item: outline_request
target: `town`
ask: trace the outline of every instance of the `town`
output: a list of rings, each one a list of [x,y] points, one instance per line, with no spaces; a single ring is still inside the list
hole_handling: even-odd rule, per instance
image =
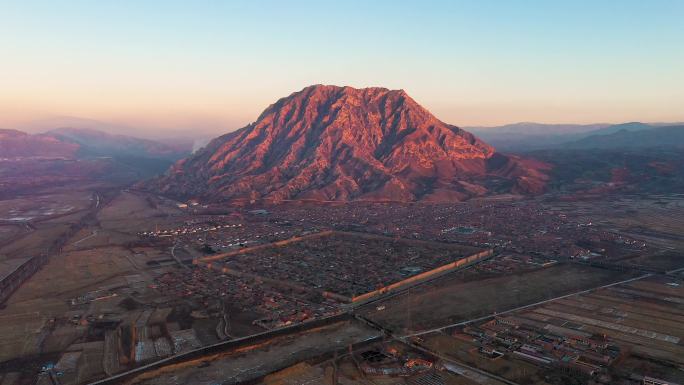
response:
[[[223,206],[210,203],[180,202],[130,189],[116,195],[90,196],[67,212],[45,210],[45,219],[76,212],[86,218],[62,247],[67,263],[61,266],[42,258],[19,266],[1,282],[15,293],[6,304],[10,316],[2,328],[3,359],[25,362],[25,371],[7,371],[11,366],[0,367],[4,381],[22,383],[32,370],[40,371],[39,384],[80,383],[114,376],[171,358],[197,353],[217,344],[241,344],[244,338],[294,328],[304,333],[317,322],[340,322],[356,333],[382,333],[392,342],[373,341],[376,346],[344,340],[355,347],[353,356],[339,355],[340,377],[421,378],[423,383],[438,384],[450,378],[457,383],[479,383],[475,368],[516,383],[562,383],[569,373],[603,384],[639,384],[646,378],[680,378],[671,368],[682,364],[666,357],[677,353],[679,337],[674,314],[665,314],[662,299],[656,300],[650,290],[668,291],[670,313],[680,306],[682,276],[670,272],[681,267],[675,252],[682,240],[668,235],[681,224],[681,199],[676,196],[657,196],[617,201],[587,202],[557,199],[485,199],[453,204],[348,203],[310,206],[304,202]],[[621,326],[629,308],[636,312],[638,305],[616,304],[624,295],[663,312],[656,325]],[[638,217],[657,209],[662,213],[648,232],[630,222],[657,219]],[[600,290],[612,294],[611,305],[598,293],[572,294],[633,279],[637,281]],[[78,283],[53,294],[50,281],[70,276]],[[55,309],[36,319],[28,315],[37,300]],[[307,376],[325,375],[329,360],[307,368]],[[616,362],[633,365],[632,372],[612,370]],[[16,221],[5,226],[25,226]],[[298,361],[309,356],[296,354]]]

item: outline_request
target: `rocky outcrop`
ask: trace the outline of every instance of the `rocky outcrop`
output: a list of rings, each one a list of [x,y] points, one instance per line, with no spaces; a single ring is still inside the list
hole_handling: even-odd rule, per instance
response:
[[[176,197],[216,200],[251,199],[383,200],[413,201],[418,200],[459,200],[499,192],[538,192],[543,190],[545,176],[541,171],[545,165],[535,165],[520,159],[496,153],[495,149],[464,130],[440,121],[401,90],[378,88],[358,88],[316,85],[308,87],[278,101],[267,108],[255,122],[243,128],[214,139],[203,149],[176,164],[163,176],[148,183],[148,187]]]

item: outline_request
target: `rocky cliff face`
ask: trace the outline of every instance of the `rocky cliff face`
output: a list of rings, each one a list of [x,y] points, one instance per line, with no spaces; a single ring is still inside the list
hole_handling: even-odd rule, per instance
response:
[[[440,121],[401,90],[378,88],[358,88],[315,85],[281,99],[266,109],[254,124],[214,139],[203,149],[173,166],[165,175],[149,183],[148,187],[176,197],[217,200],[236,199],[271,199],[276,201],[291,199],[345,200],[460,200],[496,192],[538,192],[543,189],[545,178],[542,165],[496,153],[493,148],[466,131]]]

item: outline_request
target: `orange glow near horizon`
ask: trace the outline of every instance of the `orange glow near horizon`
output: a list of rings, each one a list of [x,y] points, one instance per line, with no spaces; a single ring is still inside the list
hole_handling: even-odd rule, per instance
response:
[[[187,134],[217,135],[237,129],[255,120],[266,107],[281,97],[287,96],[298,89],[266,93],[260,97],[255,95],[250,98],[237,98],[227,95],[220,97],[213,95],[213,103],[199,104],[200,95],[192,95],[187,102],[177,97],[161,97],[145,96],[138,93],[137,97],[126,98],[123,94],[116,98],[110,94],[105,99],[88,98],[67,100],[63,98],[57,102],[46,101],[42,106],[37,98],[19,103],[15,100],[0,105],[0,127],[23,129],[35,132],[52,128],[57,123],[83,119],[86,126],[89,119],[120,128],[124,132],[141,130],[155,136],[171,130],[176,135],[182,135],[187,129]],[[422,98],[416,93],[406,90],[412,97],[443,121],[460,126],[490,126],[527,121],[543,123],[618,123],[630,121],[659,122],[679,122],[684,120],[676,98],[661,101],[655,105],[646,105],[638,100],[594,101],[593,106],[578,102],[572,103],[549,100],[478,101],[474,100],[430,100],[428,95]]]
[[[121,133],[192,135],[216,135],[237,129],[252,121],[272,102],[312,84],[325,84],[401,88],[440,119],[459,126],[486,126],[528,121],[556,123],[684,122],[684,54],[682,50],[684,3],[665,0],[649,2],[626,0],[616,6],[588,1],[539,3],[533,6],[501,1],[485,2],[432,0],[428,6],[406,1],[351,2],[328,4],[298,0],[291,3],[238,1],[195,5],[183,2],[120,2],[108,4],[79,1],[64,3],[31,0],[0,6],[0,127],[38,131],[53,128],[52,124],[75,119],[99,121]],[[332,16],[351,23],[329,23]]]

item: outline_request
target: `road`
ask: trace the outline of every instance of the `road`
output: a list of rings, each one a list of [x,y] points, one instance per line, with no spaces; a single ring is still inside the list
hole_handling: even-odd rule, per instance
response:
[[[91,234],[73,243],[72,245],[76,245],[83,241],[84,241],[93,237],[97,235],[98,234],[98,230],[96,229],[97,230],[93,230]]]
[[[179,244],[175,243],[174,244],[171,249],[171,253],[172,257],[182,268],[189,269],[189,267],[181,261],[179,257],[176,256],[175,251],[175,250],[178,245]]]
[[[669,271],[668,271],[664,274],[669,275],[673,275],[678,273],[684,271],[684,267],[676,269]]]

